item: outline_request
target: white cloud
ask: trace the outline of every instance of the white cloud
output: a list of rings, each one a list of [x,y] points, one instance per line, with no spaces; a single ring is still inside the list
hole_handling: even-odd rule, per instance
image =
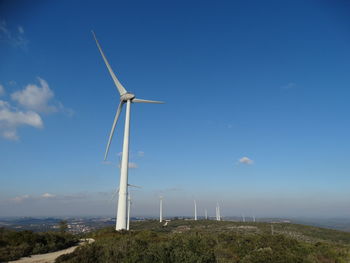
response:
[[[36,112],[32,111],[22,111],[15,108],[11,107],[9,103],[0,99],[0,135],[6,139],[13,140],[18,140],[17,129],[20,126],[26,125],[31,126],[35,128],[43,128],[43,122],[40,116]]]
[[[0,21],[0,31],[1,35],[7,35],[9,34],[9,30],[7,29],[7,25],[5,21]]]
[[[0,96],[4,94],[5,93],[5,89],[4,89],[3,85],[0,84]]]
[[[12,86],[16,86],[17,84],[17,82],[13,80],[9,81],[8,84]]]
[[[54,195],[49,193],[45,193],[40,196],[43,198],[52,198],[56,196]]]
[[[18,26],[18,31],[20,34],[24,34],[24,28],[22,26]]]
[[[27,47],[28,41],[24,36],[24,29],[22,26],[18,26],[17,29],[17,31],[13,33],[8,27],[6,21],[0,21],[0,42],[3,42],[8,43],[13,46],[15,47],[19,47],[23,49],[26,49]]]
[[[57,106],[58,111],[59,111],[70,117],[71,117],[75,114],[74,110],[70,109],[71,108],[67,108],[60,102],[58,102],[58,108]]]
[[[243,157],[238,160],[240,164],[241,163],[244,164],[251,165],[255,162],[254,161],[247,157]]]
[[[16,130],[4,130],[1,135],[6,139],[11,140],[18,140],[18,138]]]
[[[19,203],[24,201],[30,198],[30,196],[28,195],[21,195],[23,196],[18,196],[9,200]]]
[[[286,90],[292,89],[296,87],[296,84],[292,82],[289,83],[281,87],[281,89]]]
[[[138,157],[144,157],[145,153],[142,151],[138,151],[137,154]]]
[[[38,78],[39,85],[29,84],[23,89],[10,94],[13,101],[17,102],[17,107],[12,106],[9,101],[0,100],[0,137],[10,140],[18,140],[17,128],[20,126],[30,126],[36,128],[43,128],[43,121],[39,113],[46,113],[61,112],[71,117],[74,113],[71,109],[65,108],[61,102],[54,100],[54,93],[50,88],[47,82],[43,78]],[[0,84],[0,95],[5,93],[4,87]],[[7,30],[0,27],[0,31]],[[15,85],[15,80],[10,82]]]
[[[129,162],[128,164],[128,168],[133,169],[139,168],[138,167],[137,163],[133,162]],[[120,169],[121,165],[120,162],[118,166]]]
[[[34,110],[38,112],[43,112],[48,113],[57,111],[57,107],[53,105],[49,105],[50,100],[54,97],[54,93],[49,87],[48,83],[44,79],[38,78],[40,84],[39,86],[34,84],[28,84],[23,90],[15,92],[11,94],[11,98],[22,106],[28,109]]]
[[[137,163],[133,162],[129,162],[128,168],[129,167],[131,169],[138,168],[138,167]]]

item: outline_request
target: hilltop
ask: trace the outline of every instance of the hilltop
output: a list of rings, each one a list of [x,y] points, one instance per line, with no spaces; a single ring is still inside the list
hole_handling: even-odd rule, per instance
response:
[[[230,262],[238,263],[271,262],[320,262],[324,263],[339,262],[350,262],[350,233],[316,227],[286,223],[265,223],[220,221],[222,222],[203,220],[196,221],[188,220],[175,220],[168,222],[167,227],[155,220],[132,222],[132,231],[126,232],[116,232],[111,228],[104,228],[87,235],[97,241],[93,244],[81,247],[74,252],[60,257],[56,262],[167,262]]]

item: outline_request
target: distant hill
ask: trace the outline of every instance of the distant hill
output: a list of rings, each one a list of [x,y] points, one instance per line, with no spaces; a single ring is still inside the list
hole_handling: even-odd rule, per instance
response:
[[[286,223],[256,223],[250,222],[244,223],[240,222],[203,220],[196,221],[190,220],[175,220],[168,222],[166,227],[155,220],[132,222],[131,226],[133,230],[128,232],[117,232],[110,228],[103,228],[88,235],[97,241],[90,245],[81,247],[71,254],[61,256],[56,262],[64,262],[68,263],[81,262],[176,262],[209,262],[260,263],[278,262],[282,263],[311,262],[329,263],[334,262],[350,262],[350,233],[310,226]]]

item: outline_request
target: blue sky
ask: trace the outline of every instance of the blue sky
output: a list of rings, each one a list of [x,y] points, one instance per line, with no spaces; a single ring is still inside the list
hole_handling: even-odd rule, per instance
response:
[[[119,182],[118,164],[123,132],[124,112],[117,128],[108,163],[103,163],[103,155],[119,98],[91,35],[94,30],[115,72],[124,86],[140,98],[166,101],[164,105],[132,104],[131,121],[131,160],[130,183],[142,186],[142,190],[133,191],[134,215],[157,215],[159,194],[164,196],[167,215],[191,215],[194,198],[198,200],[199,209],[207,208],[213,215],[216,201],[222,202],[223,215],[291,216],[350,216],[350,198],[348,194],[350,166],[349,116],[350,52],[350,5],[342,1],[170,1],[3,1],[0,5],[0,141],[0,216],[35,215],[114,215],[116,200],[111,198]]]

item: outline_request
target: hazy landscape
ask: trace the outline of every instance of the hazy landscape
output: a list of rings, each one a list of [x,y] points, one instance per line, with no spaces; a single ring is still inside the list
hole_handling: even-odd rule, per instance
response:
[[[0,218],[0,227],[18,230],[30,230],[35,232],[50,231],[57,231],[59,222],[65,220],[68,225],[68,232],[76,234],[86,233],[94,231],[104,227],[112,227],[115,223],[115,218],[111,217],[105,217],[101,216],[99,217],[65,217],[61,218],[57,217],[41,217],[37,218],[29,217]],[[273,223],[286,223],[301,224],[349,232],[350,232],[350,219],[344,218],[336,218],[324,219],[310,218],[306,219],[300,218],[291,219],[285,218],[256,218],[256,222]],[[150,220],[158,220],[158,217],[131,217],[132,222],[138,221],[139,222]],[[242,222],[242,217],[228,217],[221,220],[225,221]],[[177,217],[178,219],[187,220],[192,220],[191,216]],[[253,222],[253,218],[247,218],[245,223]],[[169,220],[173,220],[175,218],[169,218]],[[198,218],[203,220],[203,217]],[[167,221],[167,218],[163,219]],[[213,220],[216,218],[210,218]]]

